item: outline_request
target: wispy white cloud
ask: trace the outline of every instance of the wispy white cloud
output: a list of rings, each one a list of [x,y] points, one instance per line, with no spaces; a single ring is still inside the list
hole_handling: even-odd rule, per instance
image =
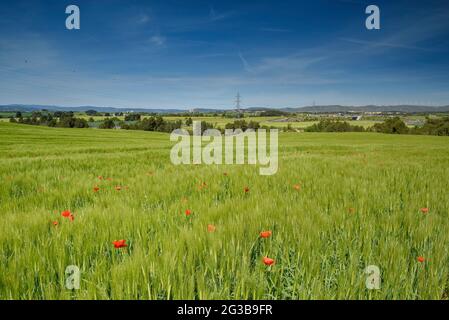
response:
[[[144,13],[142,13],[136,20],[137,23],[140,24],[148,24],[146,23],[150,22],[150,16],[148,14]]]
[[[261,73],[266,72],[280,72],[285,73],[298,72],[299,70],[303,70],[315,64],[328,58],[328,56],[313,55],[300,53],[287,56],[275,57],[269,57],[263,58],[257,66],[253,68],[253,71]]]
[[[434,50],[429,48],[410,45],[407,45],[399,43],[393,43],[382,41],[370,41],[358,39],[348,38],[339,38],[339,40],[345,41],[351,43],[366,46],[366,48],[374,49],[377,48],[389,48],[408,49],[417,50],[428,51],[432,51]]]
[[[272,56],[259,58],[258,61],[250,64],[240,50],[238,54],[240,60],[244,68],[244,70],[250,73],[261,75],[273,75],[280,74],[287,75],[295,73],[296,74],[321,61],[331,58],[331,55],[326,55],[316,52],[310,52],[306,51],[285,56]]]
[[[360,45],[363,52],[380,53],[390,49],[405,49],[423,51],[436,51],[443,50],[436,45],[430,47],[426,41],[436,38],[448,33],[449,27],[449,14],[446,12],[440,12],[435,10],[431,10],[426,12],[421,12],[419,16],[415,15],[405,15],[398,21],[391,23],[390,28],[385,30],[386,31],[374,40],[366,40],[351,38],[339,38],[340,40]],[[390,29],[395,30],[390,32]]]
[[[219,13],[215,10],[213,6],[210,6],[209,15],[209,19],[212,21],[218,21],[226,19],[233,16],[234,14],[234,12],[227,12]]]
[[[203,54],[200,54],[195,57],[199,58],[217,58],[228,57],[231,55],[228,53],[207,53]]]
[[[159,47],[161,47],[165,45],[166,43],[166,38],[160,35],[155,35],[150,38],[150,42]]]
[[[292,32],[292,30],[283,28],[264,27],[260,28],[260,31],[269,32],[277,32],[281,33]]]
[[[176,19],[170,19],[158,20],[156,16],[153,20],[158,21],[159,27],[170,33],[180,33],[191,32],[199,30],[204,31],[204,28],[208,28],[212,25],[224,24],[230,19],[240,15],[240,12],[236,11],[232,11],[220,12],[213,7],[209,6],[209,14],[199,13],[197,15],[187,16],[177,16]]]
[[[248,72],[252,72],[252,70],[248,62],[240,51],[239,50],[238,55],[239,57],[245,70]]]

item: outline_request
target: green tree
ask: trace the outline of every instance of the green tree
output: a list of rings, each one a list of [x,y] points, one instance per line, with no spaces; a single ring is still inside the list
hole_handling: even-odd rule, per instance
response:
[[[114,129],[115,127],[115,122],[111,119],[107,118],[100,124],[99,128],[102,129]]]
[[[95,110],[88,110],[84,113],[89,116],[93,116],[97,115],[98,112]]]
[[[390,118],[386,120],[382,123],[378,123],[373,126],[373,130],[377,132],[393,134],[405,134],[409,133],[409,129],[403,121],[398,117],[393,117],[395,118]]]

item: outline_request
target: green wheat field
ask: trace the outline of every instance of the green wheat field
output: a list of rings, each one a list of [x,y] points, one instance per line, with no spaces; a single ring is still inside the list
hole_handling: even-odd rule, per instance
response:
[[[0,122],[0,299],[449,299],[449,141],[446,137],[378,134],[372,133],[279,133],[279,171],[274,176],[261,176],[257,167],[250,165],[173,165],[170,160],[171,143],[168,134],[138,131],[50,128]],[[381,286],[379,290],[367,290],[365,268],[374,264],[380,268]],[[79,266],[81,273],[80,289],[67,290],[65,269],[70,265]],[[127,247],[115,248],[115,240],[126,240]],[[262,262],[264,256],[276,260],[271,267]],[[272,231],[270,238],[260,238],[261,231]],[[69,209],[72,220],[60,214]]]

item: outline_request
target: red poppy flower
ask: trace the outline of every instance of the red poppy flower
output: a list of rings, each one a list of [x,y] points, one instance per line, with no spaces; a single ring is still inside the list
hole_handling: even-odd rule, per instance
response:
[[[244,190],[245,193],[248,193],[250,191],[249,187],[245,187]]]
[[[95,186],[93,189],[94,192],[97,192],[101,189],[97,186]]]
[[[262,260],[265,265],[270,266],[274,264],[275,264],[275,260],[267,257],[264,257]]]
[[[103,180],[103,176],[98,176],[99,181],[100,180]]]
[[[210,224],[209,224],[207,228],[209,233],[215,232],[216,228],[214,225]]]
[[[425,207],[423,208],[420,209],[420,210],[423,214],[427,214],[429,212],[429,208]]]
[[[293,187],[294,189],[299,191],[301,188],[302,187],[298,184],[297,184],[293,185]]]
[[[260,233],[260,237],[263,238],[268,238],[272,235],[272,231],[263,231],[261,232]]]
[[[115,190],[117,191],[121,191],[122,187],[120,186],[115,186]]]
[[[423,263],[425,260],[425,258],[421,256],[420,255],[417,259],[418,262]]]
[[[118,240],[111,242],[113,243],[115,248],[117,249],[129,246],[126,244],[126,240],[122,239],[123,240]]]
[[[73,214],[69,211],[71,210],[66,210],[62,212],[61,215],[66,218],[67,218]]]
[[[61,215],[66,218],[67,218],[72,221],[74,220],[73,212],[72,214],[70,211],[71,210],[66,210],[62,212]]]
[[[54,221],[51,223],[55,226],[56,226],[60,223],[58,221]]]
[[[193,212],[189,209],[186,209],[185,212],[186,216],[190,216],[192,213]]]

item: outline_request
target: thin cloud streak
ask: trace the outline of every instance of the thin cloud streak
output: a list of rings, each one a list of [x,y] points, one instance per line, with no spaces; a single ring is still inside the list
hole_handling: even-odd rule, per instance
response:
[[[241,61],[243,66],[246,71],[251,73],[252,71],[252,70],[249,64],[240,51],[239,51],[238,55]]]
[[[289,29],[279,28],[278,28],[263,27],[258,30],[266,32],[272,32],[277,33],[275,32],[284,33],[288,33],[293,31]]]
[[[357,39],[349,38],[339,38],[339,40],[355,44],[363,45],[366,46],[366,49],[372,49],[380,47],[394,48],[401,49],[421,50],[424,51],[434,51],[434,50],[427,48],[408,45],[405,45],[397,43],[391,43],[380,41],[370,41]]]
[[[209,12],[209,17],[211,21],[218,21],[226,19],[233,16],[236,13],[232,12],[217,13],[213,6],[211,6]]]
[[[157,35],[150,37],[150,42],[159,47],[161,47],[165,45],[166,43],[166,38],[162,36],[158,35]]]

